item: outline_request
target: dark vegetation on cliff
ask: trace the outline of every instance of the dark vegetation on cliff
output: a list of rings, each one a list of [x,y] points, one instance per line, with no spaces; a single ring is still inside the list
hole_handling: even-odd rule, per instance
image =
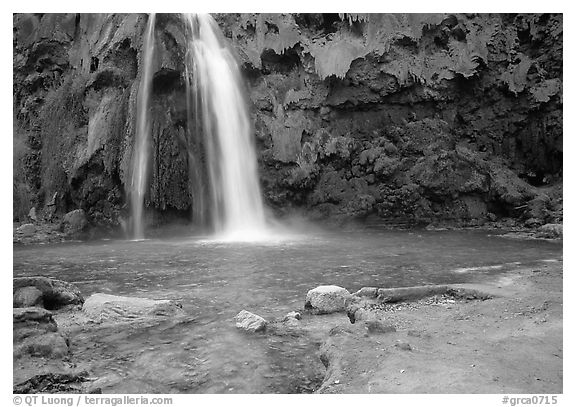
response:
[[[408,15],[345,14],[223,14],[216,17],[242,65],[253,115],[261,178],[267,204],[281,215],[301,210],[314,217],[336,219],[376,217],[399,222],[424,223],[449,220],[473,224],[510,217],[532,226],[562,220],[562,72],[563,28],[561,15],[412,14]],[[142,40],[146,15],[37,14],[14,16],[14,221],[23,221],[33,206],[47,219],[77,208],[84,208],[92,225],[115,227],[128,216],[127,197],[135,123],[135,102],[139,83]],[[178,15],[159,15],[156,24],[156,50],[152,104],[152,166],[146,206],[157,223],[171,217],[190,217],[194,200],[188,162],[197,158],[197,135],[188,133],[186,105],[184,59],[187,48],[183,25]]]

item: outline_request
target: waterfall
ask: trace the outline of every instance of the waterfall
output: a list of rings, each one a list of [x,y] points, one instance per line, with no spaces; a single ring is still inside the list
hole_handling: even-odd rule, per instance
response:
[[[210,187],[209,200],[211,221],[217,235],[234,240],[249,240],[263,236],[266,229],[264,211],[258,179],[257,163],[251,123],[242,88],[242,80],[237,62],[227,46],[226,41],[214,19],[209,15],[185,14],[184,19],[190,31],[188,50],[186,61],[189,82],[189,99],[196,107],[195,121],[202,117],[203,147],[206,159],[207,175]]]
[[[143,218],[144,200],[147,184],[150,151],[149,150],[151,126],[150,113],[150,99],[152,79],[152,66],[154,50],[154,36],[155,14],[151,13],[149,16],[142,51],[142,64],[140,84],[138,91],[136,109],[136,119],[137,123],[135,144],[133,153],[132,166],[132,172],[130,196],[132,213],[132,231],[134,239],[144,239],[144,222]]]

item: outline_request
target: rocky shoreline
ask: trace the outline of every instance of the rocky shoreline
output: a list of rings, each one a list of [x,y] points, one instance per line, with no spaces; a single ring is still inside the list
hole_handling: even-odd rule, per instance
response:
[[[357,321],[354,325],[342,324],[332,329],[322,347],[321,356],[327,367],[327,374],[318,393],[562,393],[563,356],[562,333],[562,262],[535,269],[522,269],[502,275],[490,284],[459,285],[454,287],[456,295],[434,295],[411,301],[388,304],[375,302],[356,309],[355,314],[363,315],[368,321]],[[372,328],[371,318],[382,321],[388,329]]]
[[[340,287],[331,286],[319,287],[309,292],[303,308],[269,321],[243,309],[231,323],[250,337],[277,337],[287,341],[307,341],[319,348],[316,356],[326,368],[323,372],[319,365],[308,372],[310,377],[284,390],[290,392],[347,393],[562,393],[563,352],[562,337],[562,260],[528,268],[520,268],[498,275],[495,280],[488,283],[382,289],[377,287],[365,287],[353,294]],[[14,278],[14,393],[109,392],[117,379],[113,371],[99,378],[90,373],[100,362],[86,357],[90,347],[90,332],[105,330],[114,338],[144,327],[149,329],[184,326],[193,320],[178,302],[95,294],[85,300],[74,285],[43,277]],[[155,390],[135,382],[133,390],[145,392]],[[120,352],[116,348],[112,339],[110,352]],[[167,388],[165,392],[180,391]]]

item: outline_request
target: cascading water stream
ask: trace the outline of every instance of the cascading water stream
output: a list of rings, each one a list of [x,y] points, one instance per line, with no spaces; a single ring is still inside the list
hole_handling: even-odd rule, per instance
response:
[[[252,128],[242,88],[242,81],[237,62],[228,48],[216,22],[210,15],[185,14],[184,18],[190,29],[189,49],[186,62],[190,84],[188,92],[195,92],[194,96],[189,96],[189,100],[196,100],[198,114],[202,116],[202,126],[211,194],[210,198],[212,222],[218,236],[230,240],[252,240],[264,237],[266,233],[266,224],[257,171],[257,162],[254,143],[252,139]]]
[[[132,214],[132,229],[133,239],[144,239],[144,223],[143,216],[145,191],[147,187],[147,181],[150,151],[149,152],[150,129],[150,99],[152,79],[152,66],[154,50],[154,36],[155,14],[151,13],[148,18],[148,22],[142,50],[142,57],[143,63],[140,83],[138,91],[136,113],[137,123],[135,144],[132,163],[133,162],[130,194]]]

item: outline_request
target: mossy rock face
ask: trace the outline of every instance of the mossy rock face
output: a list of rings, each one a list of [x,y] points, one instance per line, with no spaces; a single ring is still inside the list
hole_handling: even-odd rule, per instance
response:
[[[508,217],[538,225],[562,221],[561,198],[552,193],[544,208],[532,202],[540,193],[533,188],[561,187],[563,162],[562,138],[563,19],[561,14],[341,14],[219,14],[214,16],[240,63],[252,115],[262,188],[266,203],[279,213],[302,209],[315,217],[329,219],[363,218],[373,216],[416,223],[432,219],[466,221]],[[14,14],[14,110],[15,114],[14,159],[14,220],[24,221],[30,207],[59,218],[74,208],[83,208],[92,225],[114,228],[129,216],[127,204],[135,130],[136,103],[141,74],[143,37],[148,17],[144,14]],[[159,14],[156,19],[155,54],[153,78],[151,168],[145,207],[153,219],[189,218],[199,189],[198,180],[190,176],[192,162],[203,162],[197,135],[189,134],[188,121],[198,119],[187,113],[185,60],[187,45],[186,27],[178,14]]]

